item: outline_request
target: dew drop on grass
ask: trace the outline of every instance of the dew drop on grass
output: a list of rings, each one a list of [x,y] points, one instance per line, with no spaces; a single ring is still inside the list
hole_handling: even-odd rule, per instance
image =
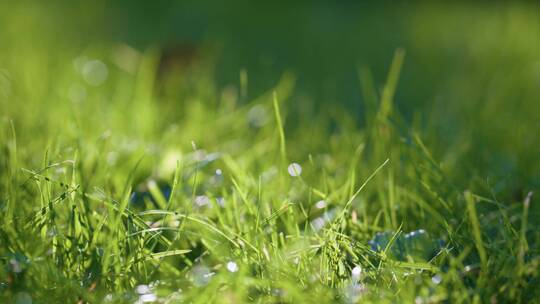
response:
[[[196,265],[198,266],[194,266],[190,272],[190,276],[194,285],[200,287],[206,285],[210,280],[214,273],[210,272],[210,271],[206,266],[200,265]]]
[[[108,76],[108,69],[106,65],[102,61],[98,60],[88,60],[84,65],[82,71],[83,78],[89,85],[94,86],[98,86],[104,83]]]
[[[141,303],[153,302],[157,300],[157,296],[155,294],[151,293],[147,294],[145,294],[141,295],[139,299]]]
[[[318,231],[324,227],[325,223],[324,219],[320,217],[319,217],[315,219],[311,222],[311,223],[315,231]]]
[[[226,266],[228,271],[234,273],[238,271],[239,269],[239,268],[236,262],[232,261],[229,261]]]
[[[317,202],[315,206],[317,207],[315,208],[321,209],[325,208],[327,204],[326,205],[326,201],[322,200],[321,200]]]
[[[362,268],[358,265],[354,267],[351,272],[352,279],[355,281],[358,281],[360,279],[362,271]]]
[[[272,294],[277,297],[282,298],[286,296],[286,291],[280,288],[276,288],[272,289]]]
[[[440,284],[442,280],[442,276],[439,274],[435,274],[437,275],[434,275],[431,279],[433,283],[438,285],[439,284]]]
[[[302,171],[302,166],[297,163],[291,163],[288,167],[288,172],[292,177],[296,177],[301,175]]]
[[[325,212],[324,214],[317,218],[316,218],[310,222],[313,228],[316,232],[320,231],[327,223],[332,221],[334,219],[336,212],[333,208],[332,210]]]
[[[475,267],[471,265],[468,265],[464,267],[464,272],[468,272],[472,271]]]
[[[256,105],[250,109],[247,114],[247,118],[249,125],[255,128],[259,128],[263,126],[269,121],[268,116],[269,116],[266,109],[261,105]]]
[[[431,238],[425,229],[419,229],[418,230],[412,231],[403,235],[402,234],[398,235],[388,249],[386,254],[396,259],[403,261],[408,257],[412,257],[413,259],[421,261],[421,260],[426,261],[434,257],[443,246],[442,241]],[[376,251],[380,251],[384,250],[394,236],[394,232],[387,231],[385,232],[380,232],[375,235],[373,239],[368,242],[371,246],[372,250]]]
[[[142,284],[143,285],[138,285],[135,290],[139,294],[146,294],[150,293],[151,289],[150,288],[148,285]]]
[[[210,204],[210,198],[209,200],[208,196],[202,195],[198,196],[196,196],[195,201],[195,205],[198,207],[202,207],[206,206]]]
[[[216,169],[215,173],[217,176],[221,176],[222,174],[222,170],[220,169]]]
[[[224,208],[225,206],[225,199],[222,197],[217,197],[216,200],[217,204],[221,207]]]

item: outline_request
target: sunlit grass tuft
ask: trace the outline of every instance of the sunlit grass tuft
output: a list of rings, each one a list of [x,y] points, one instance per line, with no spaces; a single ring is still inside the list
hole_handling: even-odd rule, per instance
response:
[[[481,301],[522,302],[537,300],[539,273],[538,223],[531,216],[534,200],[532,192],[523,200],[501,201],[471,175],[471,182],[455,181],[466,169],[446,166],[424,141],[424,129],[411,129],[393,104],[405,52],[396,50],[380,99],[366,70],[362,72],[362,88],[372,95],[374,110],[368,113],[365,127],[350,124],[351,116],[343,110],[338,120],[326,111],[306,118],[293,112],[295,78],[287,73],[267,93],[242,103],[231,93],[224,94],[203,71],[187,87],[165,94],[168,79],[158,79],[158,53],[154,50],[137,54],[138,64],[127,70],[107,57],[108,48],[87,53],[81,70],[71,63],[83,56],[66,51],[61,69],[41,71],[45,88],[34,91],[23,85],[16,85],[8,97],[2,98],[0,197],[0,300],[9,303],[50,302],[179,303],[304,303],[409,302],[424,303]],[[13,72],[13,83],[33,83],[30,75],[39,59]],[[247,71],[240,72],[240,94],[246,98]],[[13,53],[14,63],[25,61],[26,57]],[[288,115],[297,115],[300,120],[290,123]]]

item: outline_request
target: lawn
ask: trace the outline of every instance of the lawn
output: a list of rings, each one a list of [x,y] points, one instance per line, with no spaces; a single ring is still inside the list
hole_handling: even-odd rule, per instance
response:
[[[5,303],[534,303],[540,302],[540,209],[537,197],[540,185],[540,11],[535,3],[495,4],[356,4],[345,1],[330,5],[305,2],[256,5],[237,0],[228,8],[218,11],[210,1],[165,2],[160,5],[98,2],[86,5],[26,1],[0,4],[0,103],[0,302]]]

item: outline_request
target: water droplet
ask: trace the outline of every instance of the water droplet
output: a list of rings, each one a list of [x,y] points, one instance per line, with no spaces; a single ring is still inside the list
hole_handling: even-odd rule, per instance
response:
[[[203,195],[202,195],[195,197],[195,205],[198,207],[202,207],[206,206],[210,204],[210,200],[207,196]]]
[[[427,232],[423,229],[417,229],[419,230],[412,231],[404,236],[406,237],[404,238],[413,238],[417,237],[421,235],[425,235],[426,233]]]
[[[239,269],[238,264],[233,261],[229,261],[226,266],[228,271],[234,273],[238,271]]]
[[[108,69],[106,65],[102,61],[98,60],[90,60],[85,63],[82,71],[83,79],[90,85],[94,86],[98,86],[104,83],[108,76]]]
[[[326,201],[322,200],[321,200],[317,202],[315,206],[317,207],[315,208],[321,209],[325,208],[327,204],[326,205]]]
[[[358,281],[360,278],[362,272],[362,268],[358,265],[354,267],[351,272],[351,277],[352,275],[353,280]]]
[[[310,223],[315,231],[318,231],[324,227],[325,223],[324,219],[320,217],[315,219]]]
[[[221,207],[224,208],[225,206],[225,199],[222,197],[217,197],[216,200],[217,204]]]
[[[250,109],[247,114],[247,117],[249,125],[256,128],[259,128],[263,126],[269,121],[268,116],[269,116],[266,109],[261,105],[256,105]]]
[[[409,258],[426,261],[434,257],[441,248],[439,241],[432,238],[429,235],[424,229],[419,229],[403,235],[399,234],[396,237],[393,243],[385,253],[391,258],[404,261]],[[378,232],[369,243],[374,251],[382,251],[389,244],[395,233],[389,231],[385,232]]]
[[[215,173],[216,175],[221,176],[222,174],[222,170],[220,169],[216,169]]]
[[[149,294],[145,294],[140,296],[140,301],[144,303],[149,302],[153,302],[157,300],[157,296],[155,294],[151,293]]]
[[[194,285],[198,286],[202,286],[207,285],[214,273],[210,272],[210,271],[206,266],[200,265],[196,265],[198,266],[193,267],[191,271],[190,270],[190,275]]]
[[[302,171],[302,167],[297,163],[291,163],[288,167],[288,172],[292,177],[296,177],[301,175]]]
[[[144,284],[140,284],[142,285],[138,285],[135,290],[139,294],[146,294],[151,292],[151,290],[149,286]]]
[[[333,209],[331,210],[326,212],[321,216],[311,221],[311,224],[316,232],[322,229],[326,224],[327,223],[332,221],[335,215],[336,211]]]
[[[469,272],[473,270],[474,269],[476,268],[472,265],[468,265],[464,267],[464,272]]]
[[[431,279],[434,284],[440,284],[442,280],[442,276],[439,274],[435,274],[437,275],[434,275]]]
[[[272,294],[277,297],[284,297],[286,295],[286,291],[285,291],[282,289],[278,288],[274,288],[273,290],[272,288]]]

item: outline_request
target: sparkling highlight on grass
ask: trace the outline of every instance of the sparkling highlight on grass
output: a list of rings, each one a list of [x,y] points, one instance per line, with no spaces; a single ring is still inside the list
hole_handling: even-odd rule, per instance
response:
[[[302,171],[302,167],[297,163],[291,163],[288,167],[288,171],[289,175],[293,177],[297,177],[301,175]]]

